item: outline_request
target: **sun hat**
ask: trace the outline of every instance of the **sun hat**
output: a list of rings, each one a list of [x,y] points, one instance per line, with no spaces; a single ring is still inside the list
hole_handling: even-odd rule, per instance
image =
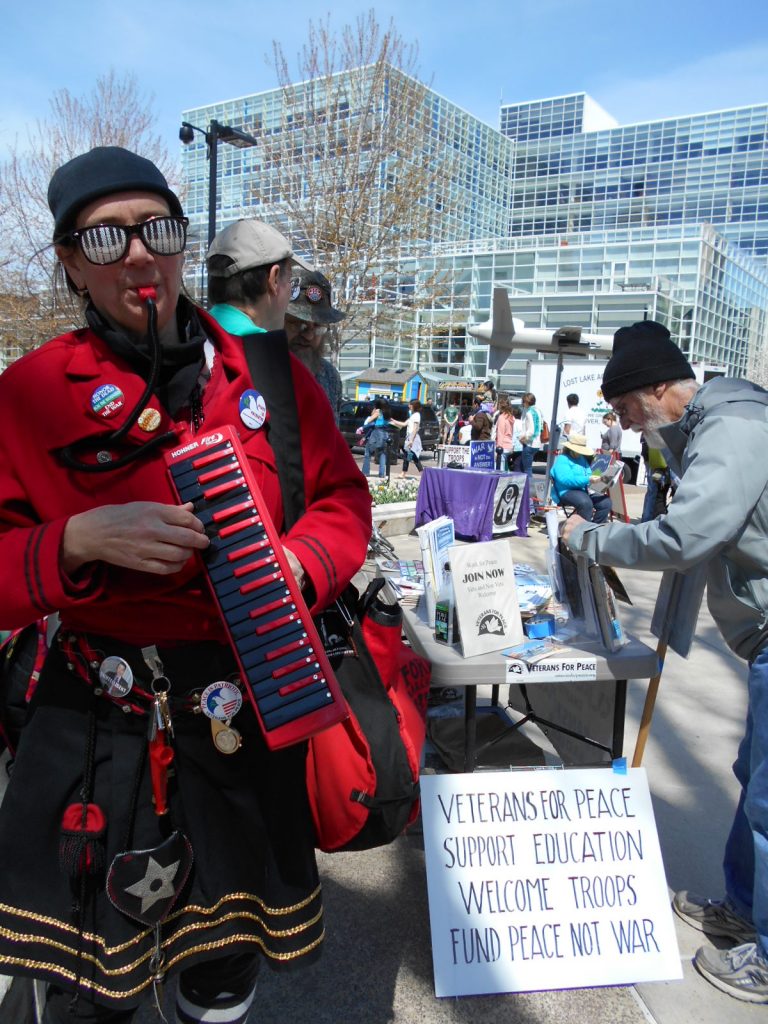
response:
[[[587,446],[587,440],[585,435],[573,434],[567,437],[563,444],[563,448],[566,448],[581,456],[590,457],[594,455],[594,451]]]

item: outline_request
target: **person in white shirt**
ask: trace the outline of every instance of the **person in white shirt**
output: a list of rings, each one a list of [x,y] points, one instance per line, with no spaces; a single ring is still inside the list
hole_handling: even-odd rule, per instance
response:
[[[561,425],[562,436],[561,440],[564,441],[571,435],[586,435],[586,414],[579,409],[579,396],[575,392],[566,396],[568,411]]]

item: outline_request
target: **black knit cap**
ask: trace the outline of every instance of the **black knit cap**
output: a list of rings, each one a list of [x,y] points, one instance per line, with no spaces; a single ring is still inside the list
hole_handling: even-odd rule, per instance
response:
[[[55,221],[54,239],[58,239],[73,228],[78,212],[94,200],[115,193],[129,191],[151,192],[162,196],[168,203],[172,214],[182,216],[183,212],[179,199],[169,187],[165,177],[151,161],[121,147],[107,146],[93,149],[72,159],[57,169],[51,179],[48,190],[48,204]]]
[[[658,322],[647,320],[619,329],[614,336],[613,353],[604,371],[602,389],[604,398],[609,401],[615,397],[641,388],[645,386],[673,380],[695,379],[695,373],[680,349],[671,339],[669,330]]]

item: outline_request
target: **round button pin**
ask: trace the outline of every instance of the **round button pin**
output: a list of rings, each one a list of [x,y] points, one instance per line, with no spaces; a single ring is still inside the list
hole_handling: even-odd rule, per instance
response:
[[[118,656],[108,656],[100,663],[98,675],[103,688],[113,697],[125,697],[133,687],[133,674],[130,666],[126,660]]]
[[[263,424],[266,418],[266,405],[264,397],[254,389],[248,389],[241,396],[239,402],[239,411],[242,422],[251,429],[255,430],[260,428]]]
[[[138,425],[144,432],[154,432],[160,426],[161,420],[161,416],[158,410],[148,407],[143,410],[139,416],[138,421]]]
[[[205,688],[200,697],[200,707],[206,717],[222,722],[228,722],[239,712],[242,706],[243,700],[240,690],[232,683],[227,681],[217,681]]]
[[[91,406],[94,412],[103,418],[108,418],[116,414],[124,406],[124,395],[120,388],[115,385],[109,384],[104,384],[95,389],[91,397]]]

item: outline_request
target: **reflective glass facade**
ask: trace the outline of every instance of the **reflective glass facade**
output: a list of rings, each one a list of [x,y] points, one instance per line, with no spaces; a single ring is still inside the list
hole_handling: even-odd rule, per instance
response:
[[[467,324],[488,319],[493,285],[507,287],[513,314],[530,325],[551,328],[572,324],[605,334],[646,315],[663,320],[690,359],[740,375],[746,371],[748,352],[768,345],[768,104],[621,127],[585,93],[501,106],[499,132],[428,89],[422,97],[431,127],[412,156],[414,162],[446,157],[447,176],[424,200],[437,211],[430,247],[405,248],[379,271],[376,289],[365,294],[374,314],[389,304],[389,313],[365,338],[347,338],[340,359],[341,371],[378,367],[418,369],[442,375],[487,377],[487,350],[466,333]],[[270,91],[184,112],[184,119],[204,127],[212,117],[254,134],[280,132],[285,141],[283,167],[267,166],[261,149],[219,148],[219,227],[242,215],[270,220],[291,235],[280,193],[280,181],[293,148],[302,144],[301,116],[287,126],[281,90]],[[204,145],[200,142],[183,150],[186,204],[199,238],[205,237],[208,174]],[[506,364],[501,383],[518,390],[523,385],[524,359]],[[347,74],[366,75],[364,68]]]
[[[501,132],[518,139],[514,162],[510,227],[510,235],[552,234],[558,232],[665,226],[692,222],[713,224],[727,239],[761,257],[768,256],[768,104],[599,130],[585,128],[585,94],[545,102],[545,110],[520,123],[531,104],[501,107]]]

